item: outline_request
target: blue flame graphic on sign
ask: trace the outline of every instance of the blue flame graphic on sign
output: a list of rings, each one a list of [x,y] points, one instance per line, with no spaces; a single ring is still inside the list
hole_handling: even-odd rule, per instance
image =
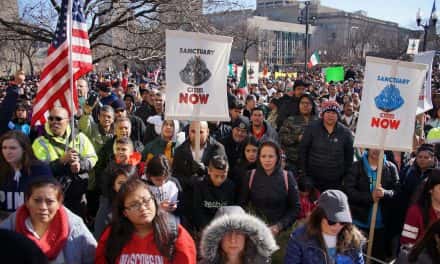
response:
[[[376,96],[374,100],[377,108],[385,112],[390,112],[396,110],[402,106],[404,104],[404,100],[400,94],[400,91],[395,84],[388,84],[382,91],[378,96]]]

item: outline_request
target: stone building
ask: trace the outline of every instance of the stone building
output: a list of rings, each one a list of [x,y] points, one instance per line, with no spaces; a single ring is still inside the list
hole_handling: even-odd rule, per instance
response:
[[[391,58],[398,58],[405,54],[409,38],[420,38],[420,32],[400,27],[397,23],[371,18],[364,11],[352,12],[346,12],[336,8],[321,5],[320,0],[311,0],[309,7],[309,18],[316,17],[309,33],[309,50],[307,57],[314,51],[320,51],[322,63],[336,63],[341,62],[360,63],[364,61],[365,56],[370,55]],[[257,24],[258,39],[256,47],[247,53],[248,59],[258,59],[260,63],[282,67],[286,67],[293,64],[300,65],[304,63],[305,26],[298,22],[298,17],[304,17],[305,1],[289,0],[256,0],[256,9],[243,12],[231,12],[227,15],[222,13],[209,14],[210,20],[216,25],[222,25],[229,22],[234,25],[241,23],[246,23],[250,29]],[[233,62],[239,62],[243,60],[243,53],[235,47],[232,52],[231,58]]]

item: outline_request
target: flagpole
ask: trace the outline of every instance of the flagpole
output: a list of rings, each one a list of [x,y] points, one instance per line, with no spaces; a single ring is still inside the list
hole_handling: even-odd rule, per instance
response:
[[[68,0],[68,12],[67,10],[68,18],[67,16],[68,22],[68,38],[69,52],[68,50],[69,58],[69,63],[68,68],[70,84],[70,90],[71,94],[70,98],[71,120],[71,132],[72,148],[74,148],[74,144],[73,144],[75,136],[74,123],[75,107],[74,102],[74,97],[73,99],[74,94],[73,71],[72,45],[72,41],[73,21],[73,0]],[[70,142],[69,141],[67,145],[66,143],[66,151],[68,147]]]

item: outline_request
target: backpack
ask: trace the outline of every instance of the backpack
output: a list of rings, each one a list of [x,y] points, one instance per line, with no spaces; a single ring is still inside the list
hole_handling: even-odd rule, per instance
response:
[[[288,172],[285,170],[283,170],[283,174],[284,182],[286,191],[287,193],[289,189],[288,186]],[[251,190],[252,185],[254,178],[256,170],[254,168],[251,172],[251,174],[249,180],[248,187],[249,185],[249,190]]]
[[[167,256],[172,263],[175,253],[176,249],[175,247],[175,243],[178,237],[178,223],[175,217],[171,216],[168,217],[167,225],[170,232],[170,239],[168,242],[168,249],[169,247],[168,256]]]

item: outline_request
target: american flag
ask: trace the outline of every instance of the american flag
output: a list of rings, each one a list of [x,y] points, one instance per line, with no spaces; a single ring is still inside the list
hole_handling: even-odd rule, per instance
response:
[[[54,106],[61,106],[67,109],[71,117],[74,114],[78,106],[78,98],[75,83],[81,76],[92,70],[92,59],[86,23],[80,0],[62,0],[61,10],[54,38],[48,49],[48,53],[43,70],[42,70],[40,83],[33,107],[32,125],[39,123],[44,125],[49,110]],[[69,31],[72,30],[71,48],[72,60],[72,72],[74,85],[73,90],[73,94],[70,88],[69,61],[70,52],[69,41]],[[68,21],[69,17],[72,17],[72,29],[70,30]],[[72,109],[70,101],[73,95],[74,109]],[[69,1],[73,1],[72,6],[72,10],[69,10]]]

